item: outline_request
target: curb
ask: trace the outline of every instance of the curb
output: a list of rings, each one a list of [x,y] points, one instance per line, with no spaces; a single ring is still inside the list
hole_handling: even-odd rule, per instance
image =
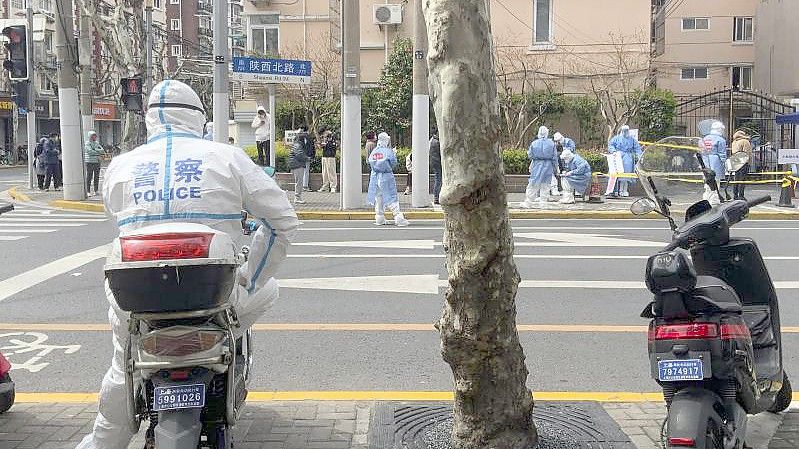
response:
[[[11,198],[17,201],[22,202],[31,202],[31,198],[27,195],[17,191],[17,187],[12,187],[7,190],[7,192]]]
[[[48,205],[54,207],[62,209],[75,210],[81,211],[96,212],[102,213],[106,211],[102,203],[96,203],[76,201],[60,200],[55,200],[48,203]]]

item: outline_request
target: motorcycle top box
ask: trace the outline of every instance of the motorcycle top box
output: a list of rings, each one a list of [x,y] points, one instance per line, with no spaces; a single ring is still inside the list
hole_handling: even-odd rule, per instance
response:
[[[105,274],[110,288],[119,307],[126,312],[143,313],[178,312],[219,307],[226,302],[235,284],[239,262],[234,243],[229,235],[200,224],[186,223],[170,223],[149,226],[115,239],[105,266]]]

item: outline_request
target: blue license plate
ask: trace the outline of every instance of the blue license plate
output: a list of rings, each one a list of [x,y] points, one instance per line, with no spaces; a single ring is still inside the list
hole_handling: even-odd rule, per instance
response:
[[[704,380],[704,375],[703,364],[702,360],[691,359],[689,360],[670,360],[658,362],[659,380],[665,382],[689,381],[698,380]]]
[[[193,384],[191,385],[178,385],[162,387],[156,387],[154,390],[153,411],[159,411],[198,408],[204,407],[205,403],[205,392],[206,386],[203,384]]]

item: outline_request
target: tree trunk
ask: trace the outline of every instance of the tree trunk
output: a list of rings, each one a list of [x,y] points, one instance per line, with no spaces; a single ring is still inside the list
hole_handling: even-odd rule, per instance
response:
[[[513,258],[513,234],[509,224],[499,139],[501,134],[490,25],[485,0],[426,0],[424,9],[429,41],[430,83],[442,146],[444,180],[440,199],[445,212],[445,231],[444,240],[449,280],[442,316],[437,326],[441,337],[443,358],[451,367],[454,377],[454,412],[453,449],[487,448],[517,449],[534,447],[538,437],[532,418],[533,398],[526,384],[528,374],[516,327],[515,297],[520,279]]]

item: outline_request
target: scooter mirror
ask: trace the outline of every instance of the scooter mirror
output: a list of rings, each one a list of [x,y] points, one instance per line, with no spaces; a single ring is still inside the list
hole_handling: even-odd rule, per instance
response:
[[[656,206],[654,202],[647,198],[641,198],[632,203],[630,210],[635,216],[645,215],[656,210]]]

